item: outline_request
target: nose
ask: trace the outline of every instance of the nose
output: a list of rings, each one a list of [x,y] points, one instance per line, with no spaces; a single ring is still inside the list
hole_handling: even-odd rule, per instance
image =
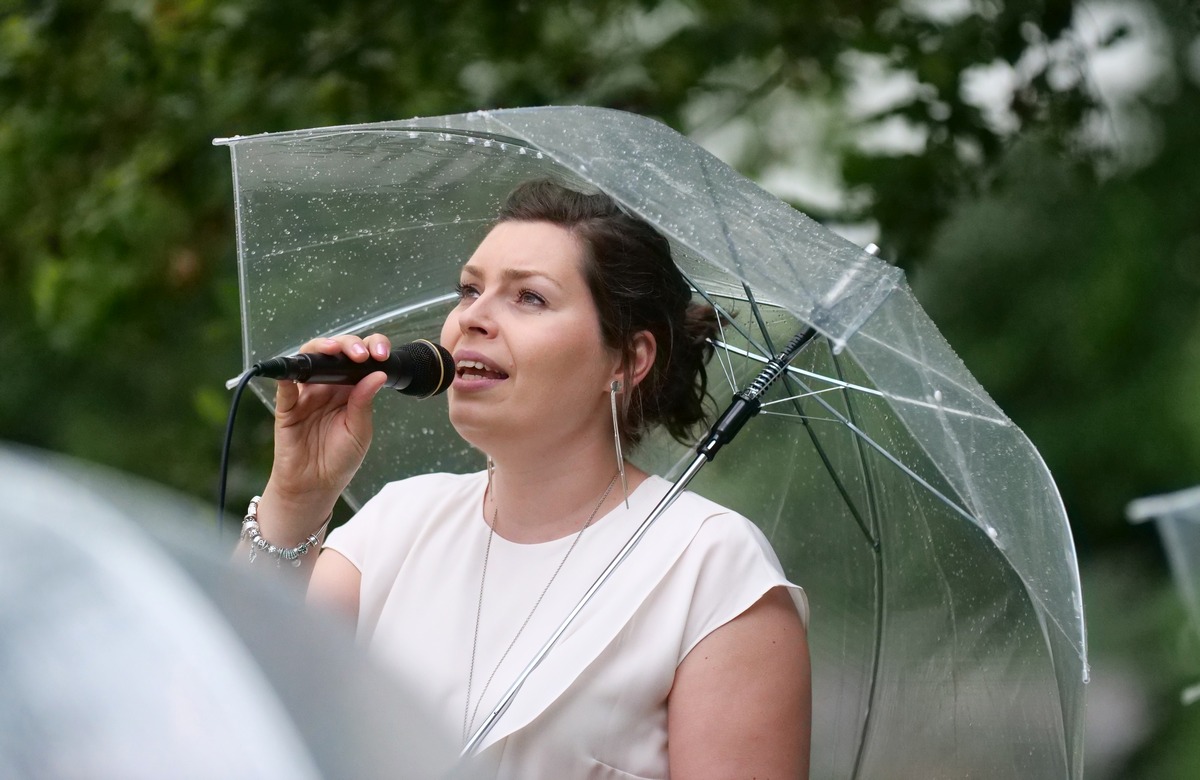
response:
[[[459,327],[464,334],[473,333],[489,337],[495,333],[495,321],[492,310],[493,303],[490,294],[485,292],[478,297],[468,301],[457,310]]]

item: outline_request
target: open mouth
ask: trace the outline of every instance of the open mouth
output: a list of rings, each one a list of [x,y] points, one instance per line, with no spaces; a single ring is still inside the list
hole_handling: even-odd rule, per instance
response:
[[[459,360],[456,364],[456,375],[465,380],[497,380],[509,378],[506,373],[490,367],[480,361],[468,360]]]

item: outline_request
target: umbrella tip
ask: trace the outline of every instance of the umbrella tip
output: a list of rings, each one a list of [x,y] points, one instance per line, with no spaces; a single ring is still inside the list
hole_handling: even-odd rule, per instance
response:
[[[249,368],[236,376],[225,381],[225,386],[228,391],[236,388],[249,371]]]

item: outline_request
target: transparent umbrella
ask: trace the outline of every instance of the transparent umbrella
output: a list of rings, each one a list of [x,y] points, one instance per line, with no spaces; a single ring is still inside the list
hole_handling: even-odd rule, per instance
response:
[[[1153,520],[1157,528],[1176,587],[1181,597],[1188,623],[1185,632],[1194,655],[1191,661],[1192,669],[1200,667],[1200,486],[1168,494],[1144,497],[1131,502],[1127,508],[1127,515],[1131,522],[1140,523]],[[1189,705],[1200,701],[1200,682],[1185,688],[1180,698]]]
[[[46,453],[0,444],[0,527],[5,541],[0,551],[0,777],[18,780],[41,778],[232,778],[298,780],[332,777],[428,779],[454,764],[457,745],[431,728],[426,707],[402,685],[381,673],[353,646],[352,631],[304,610],[296,593],[227,566],[228,556],[212,549],[212,534],[198,534],[211,512],[164,489],[129,476]]]
[[[711,374],[721,409],[793,335],[812,327],[818,334],[763,398],[763,411],[691,486],[761,524],[789,572],[810,593],[814,689],[812,777],[1079,777],[1086,646],[1075,552],[1057,489],[1036,450],[965,369],[911,294],[900,273],[766,193],[678,133],[643,117],[605,109],[549,107],[488,112],[217,140],[231,150],[236,197],[245,365],[292,352],[313,335],[379,330],[398,342],[435,336],[453,301],[458,269],[485,233],[505,195],[520,181],[546,175],[606,193],[667,235],[678,264],[696,292],[730,317]],[[354,506],[391,479],[428,471],[479,469],[483,461],[454,435],[441,400],[415,402],[390,394],[377,401],[378,430],[372,451],[346,497]],[[677,476],[694,455],[663,438],[650,439],[634,456],[640,465],[668,477]],[[254,388],[269,405],[274,393],[265,382]]]

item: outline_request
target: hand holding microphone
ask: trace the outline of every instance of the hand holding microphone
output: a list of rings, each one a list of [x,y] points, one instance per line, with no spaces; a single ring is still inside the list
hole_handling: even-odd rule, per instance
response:
[[[344,352],[333,354],[307,352],[288,357],[280,357],[258,363],[254,366],[255,374],[266,378],[289,379],[301,383],[347,385],[354,385],[375,371],[382,371],[389,377],[383,386],[395,389],[403,394],[425,398],[444,392],[453,381],[455,372],[452,356],[446,349],[430,341],[421,339],[391,350],[385,358],[370,357],[362,362],[357,362]]]
[[[260,508],[260,522],[285,523],[287,528],[277,534],[286,539],[289,534],[303,536],[320,525],[361,464],[373,436],[372,399],[379,390],[389,386],[406,395],[424,398],[446,391],[455,376],[453,359],[447,350],[429,341],[420,340],[394,348],[383,334],[373,334],[364,338],[352,335],[316,339],[304,345],[300,354],[262,361],[253,367],[258,376],[286,380],[278,383],[275,408],[275,458]],[[387,376],[367,379],[379,371]]]

